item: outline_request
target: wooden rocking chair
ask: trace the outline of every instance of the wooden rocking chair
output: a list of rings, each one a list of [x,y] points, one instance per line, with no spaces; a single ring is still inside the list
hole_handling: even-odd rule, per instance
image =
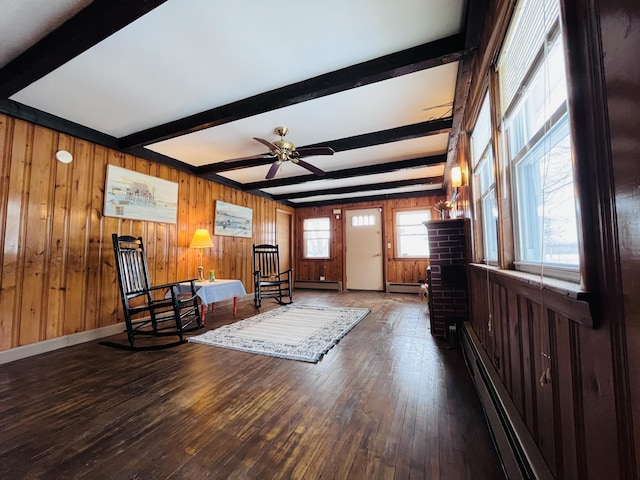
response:
[[[283,304],[287,304],[292,303],[293,299],[292,290],[292,269],[280,272],[279,250],[278,245],[271,245],[265,244],[257,245],[253,244],[253,251],[254,283],[254,300],[255,306],[259,308],[264,298],[275,298],[278,303]],[[282,298],[289,298],[289,302],[284,302]]]
[[[185,343],[184,333],[202,328],[203,324],[196,294],[195,279],[189,281],[191,286],[189,295],[180,295],[179,282],[154,286],[150,284],[147,261],[144,249],[144,244],[141,237],[119,236],[114,233],[112,237],[121,296],[129,345],[120,344],[112,342],[100,342],[105,345],[132,350],[153,350],[171,347]],[[134,340],[139,335],[160,337],[177,336],[178,340],[171,342],[154,343],[150,345],[136,346]]]

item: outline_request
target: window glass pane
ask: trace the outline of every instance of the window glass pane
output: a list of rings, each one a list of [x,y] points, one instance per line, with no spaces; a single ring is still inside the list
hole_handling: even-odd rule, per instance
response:
[[[430,213],[426,210],[421,210],[418,211],[397,212],[396,219],[397,225],[418,225],[424,228],[422,222],[426,221],[430,219]]]
[[[515,165],[516,187],[519,193],[517,198],[518,228],[520,250],[519,260],[524,262],[558,264],[578,267],[579,263],[579,253],[577,233],[577,223],[571,159],[571,146],[568,125],[568,117],[566,116],[545,137],[545,142],[541,142]]]
[[[486,95],[481,108],[471,137],[472,149],[472,156],[475,165],[482,157],[483,152],[486,150],[489,144],[491,136],[491,125],[489,101],[488,95]]]
[[[560,38],[557,38],[551,49],[549,56],[537,71],[525,92],[515,111],[510,117],[508,128],[509,150],[514,158],[528,144],[535,134],[543,128],[544,124],[560,107],[564,107],[567,97],[564,60]]]
[[[305,219],[303,222],[304,258],[330,258],[330,219],[326,217],[324,218],[317,218]]]
[[[572,165],[572,144],[570,135],[564,50],[560,25],[558,0],[520,0],[504,46],[498,67],[503,103],[503,122],[508,148],[507,154],[511,163],[512,179],[511,189],[513,202],[516,264],[526,268],[534,267],[540,270],[542,265],[566,267],[578,273],[579,264],[578,227]]]
[[[429,257],[427,230],[422,222],[426,221],[430,219],[430,212],[427,210],[419,210],[415,211],[410,211],[396,212],[396,219],[397,256],[402,257]]]
[[[327,217],[323,218],[310,218],[304,220],[304,230],[329,230],[330,226],[330,219]]]
[[[497,236],[497,206],[495,194],[494,160],[490,143],[491,139],[491,120],[488,93],[484,100],[475,126],[471,137],[473,161],[475,165],[474,174],[477,178],[478,191],[474,191],[474,195],[478,200],[480,221],[482,226],[483,242],[483,258],[488,261],[498,261]]]
[[[495,191],[492,189],[482,200],[482,220],[484,247],[484,259],[492,261],[498,261],[497,233],[497,222],[498,218],[496,204]]]
[[[494,184],[493,165],[493,160],[492,156],[489,151],[483,158],[480,164],[478,165],[477,170],[479,177],[481,194],[483,194]]]
[[[552,29],[559,16],[559,0],[525,0],[518,3],[510,26],[506,36],[505,45],[499,57],[498,64],[500,86],[503,108],[506,111],[519,92],[525,77],[547,35]]]
[[[371,215],[354,215],[352,218],[351,222],[353,227],[366,226],[374,226],[376,222],[375,221],[375,216]]]

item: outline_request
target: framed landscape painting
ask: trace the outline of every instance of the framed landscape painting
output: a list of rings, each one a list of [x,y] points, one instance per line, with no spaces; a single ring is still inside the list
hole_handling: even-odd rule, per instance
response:
[[[214,233],[215,235],[243,237],[248,238],[252,238],[252,209],[232,204],[217,200],[215,208],[215,218]]]
[[[103,214],[106,216],[137,220],[142,220],[163,223],[177,223],[178,183],[173,182],[108,164],[106,177]]]

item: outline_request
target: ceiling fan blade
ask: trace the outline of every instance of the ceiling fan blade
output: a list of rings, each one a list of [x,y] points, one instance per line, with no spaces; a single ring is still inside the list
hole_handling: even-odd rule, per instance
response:
[[[297,158],[294,162],[306,169],[310,171],[319,176],[324,176],[325,172],[318,168],[302,160],[298,159]]]
[[[273,179],[281,164],[281,162],[274,162],[270,168],[266,176],[266,179]]]
[[[259,142],[268,147],[271,151],[275,151],[279,150],[277,146],[267,140],[256,137],[253,137],[253,139]]]
[[[299,157],[303,157],[319,155],[332,155],[335,153],[333,149],[329,147],[310,147],[308,148],[302,147],[297,149],[296,150]]]

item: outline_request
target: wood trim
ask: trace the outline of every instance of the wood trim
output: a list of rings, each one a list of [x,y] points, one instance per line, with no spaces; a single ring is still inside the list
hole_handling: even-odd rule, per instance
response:
[[[319,191],[306,191],[277,195],[272,195],[272,198],[277,201],[288,199],[294,199],[312,197],[319,195],[337,195],[347,193],[355,193],[363,191],[372,191],[381,190],[411,186],[426,185],[441,184],[444,180],[443,176],[425,177],[406,180],[395,181],[384,183],[367,184],[354,186],[341,187]]]
[[[443,119],[428,121],[360,135],[327,141],[320,144],[307,145],[299,148],[311,148],[323,146],[329,146],[336,152],[340,152],[372,146],[417,138],[449,132],[452,124],[452,117]],[[198,174],[216,173],[254,166],[267,165],[274,162],[273,156],[264,158],[259,157],[234,161],[218,162],[201,166],[195,169]]]
[[[435,155],[433,156],[416,158],[412,159],[353,168],[325,172],[323,179],[343,179],[358,176],[392,172],[410,168],[417,168],[445,163],[446,159],[446,155]],[[248,191],[252,191],[260,189],[294,185],[319,179],[315,174],[307,175],[274,179],[244,184],[243,189]]]
[[[542,278],[537,275],[510,270],[504,270],[481,264],[473,264],[469,267],[480,270],[485,270],[491,281],[504,287],[509,291],[529,299],[565,316],[569,319],[590,328],[596,328],[599,316],[599,300],[598,296],[582,290],[568,283],[546,278]]]
[[[629,353],[627,349],[627,328],[624,309],[627,302],[623,289],[616,199],[624,197],[621,192],[616,191],[609,110],[620,111],[623,107],[608,103],[608,98],[637,95],[637,72],[614,62],[608,80],[605,65],[607,61],[605,52],[609,49],[633,55],[637,50],[637,40],[613,41],[603,47],[604,40],[618,36],[616,30],[637,24],[638,16],[637,3],[620,0],[606,4],[597,0],[583,0],[579,2],[563,0],[561,14],[566,28],[563,33],[567,51],[566,61],[571,85],[578,84],[581,88],[569,88],[570,121],[574,144],[575,176],[582,222],[581,251],[583,260],[582,275],[585,288],[605,293],[603,305],[611,335],[614,388],[616,403],[619,460],[621,478],[637,478],[638,472],[637,446],[634,439],[633,404],[629,379]],[[636,85],[629,83],[626,90],[619,78],[623,74],[636,79]],[[613,21],[613,11],[624,11],[624,18]],[[606,88],[612,84],[615,88],[608,92]]]
[[[419,198],[423,197],[442,196],[444,190],[440,189],[412,192],[392,194],[382,194],[363,197],[344,198],[313,202],[292,202],[292,204],[295,208],[328,206],[340,204],[345,205],[356,203],[380,201],[385,200]]]

